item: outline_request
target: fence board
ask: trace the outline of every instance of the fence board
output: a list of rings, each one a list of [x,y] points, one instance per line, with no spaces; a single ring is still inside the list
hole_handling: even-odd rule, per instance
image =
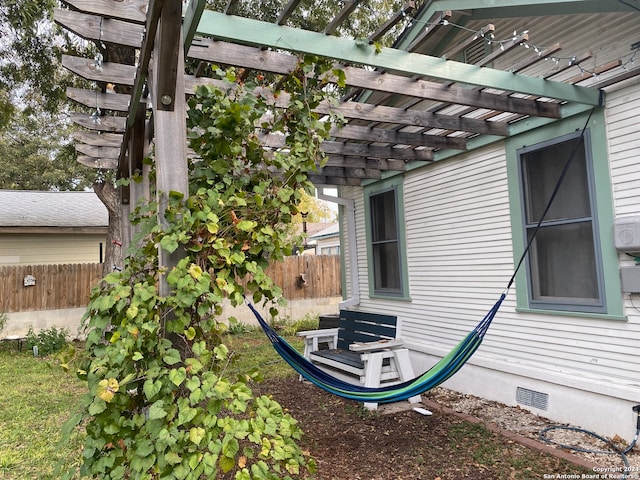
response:
[[[65,265],[34,265],[0,266],[0,312],[19,312],[83,307],[87,305],[91,290],[102,279],[102,264],[67,264]],[[340,260],[338,255],[303,255],[287,257],[284,262],[273,264],[268,267],[267,273],[278,287],[282,288],[284,297],[289,300],[296,300],[341,296]],[[37,281],[34,286],[25,287],[23,283],[26,275],[33,275]],[[304,274],[307,282],[302,284],[299,277]]]

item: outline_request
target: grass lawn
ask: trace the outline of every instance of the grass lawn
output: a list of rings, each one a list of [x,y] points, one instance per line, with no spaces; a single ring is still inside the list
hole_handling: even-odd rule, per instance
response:
[[[31,352],[18,352],[14,346],[3,343],[0,349],[0,479],[36,479],[41,480],[58,478],[54,473],[56,465],[60,460],[67,461],[79,458],[81,439],[78,435],[69,445],[58,445],[62,425],[78,405],[80,396],[85,392],[85,386],[74,375],[65,373],[60,368],[50,365],[41,358],[34,358]]]
[[[439,415],[424,418],[411,413],[400,414],[395,417],[375,415],[354,406],[355,404],[324,393],[307,384],[299,384],[296,375],[275,352],[261,331],[245,330],[229,336],[225,342],[233,354],[226,367],[229,378],[258,369],[266,381],[257,388],[287,402],[291,412],[306,432],[302,447],[312,451],[329,476],[318,475],[317,480],[346,477],[358,455],[377,472],[375,478],[460,478],[525,479],[541,478],[544,473],[572,471],[571,467],[555,459],[537,454],[493,434],[482,426]],[[55,469],[60,462],[68,467],[81,460],[82,435],[78,434],[68,445],[59,445],[61,425],[77,410],[85,384],[55,365],[49,365],[46,359],[34,358],[31,352],[18,352],[15,347],[2,343],[0,347],[0,480],[56,479]],[[376,442],[371,441],[372,432],[391,432],[393,428],[399,429],[391,437],[405,440],[406,445],[394,455],[396,463],[390,463],[388,457],[389,439],[381,434]],[[345,438],[345,429],[350,431],[350,443],[336,448],[336,438]],[[461,469],[484,473],[480,476],[460,476]],[[363,439],[369,439],[364,451],[357,450]],[[301,347],[301,340],[286,335],[296,346]],[[377,455],[374,447],[382,448]],[[327,423],[327,415],[334,420]],[[396,475],[404,470],[407,475]],[[367,478],[367,472],[358,478]],[[436,438],[440,439],[436,449]]]
[[[56,479],[55,470],[59,462],[69,466],[80,460],[83,439],[79,435],[68,445],[59,445],[60,431],[63,424],[77,409],[81,396],[86,390],[85,384],[72,373],[65,373],[61,368],[41,357],[34,358],[31,352],[18,352],[16,346],[3,342],[0,346],[0,480]],[[262,332],[254,330],[248,330],[241,334],[230,336],[226,342],[233,354],[227,368],[229,377],[234,379],[237,374],[260,368],[267,378],[281,378],[291,375],[292,370],[279,358]],[[252,352],[241,356],[241,352]]]

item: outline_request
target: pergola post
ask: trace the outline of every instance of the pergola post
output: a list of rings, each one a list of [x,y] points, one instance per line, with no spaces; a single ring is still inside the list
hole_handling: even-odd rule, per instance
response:
[[[168,204],[170,192],[179,192],[187,196],[188,190],[186,135],[186,105],[184,91],[184,57],[182,45],[181,13],[182,5],[181,0],[166,0],[163,5],[155,41],[152,57],[151,85],[155,139],[156,182],[159,208],[159,221],[164,225],[165,219],[163,214]],[[169,270],[178,263],[182,255],[180,248],[172,254],[159,249],[159,265]],[[161,277],[159,291],[162,296],[169,296],[170,290],[165,279]]]

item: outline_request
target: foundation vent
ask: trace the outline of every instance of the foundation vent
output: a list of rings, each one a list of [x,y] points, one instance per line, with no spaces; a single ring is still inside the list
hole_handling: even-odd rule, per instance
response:
[[[517,387],[516,394],[516,402],[520,404],[536,408],[542,410],[547,410],[548,406],[549,396],[548,394],[520,387]]]

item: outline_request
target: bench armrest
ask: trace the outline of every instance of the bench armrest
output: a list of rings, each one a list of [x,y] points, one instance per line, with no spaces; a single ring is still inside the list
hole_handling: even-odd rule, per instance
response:
[[[324,337],[337,337],[339,328],[332,328],[330,329],[321,329],[304,331],[300,331],[295,334],[301,337],[307,338]]]
[[[377,350],[387,349],[402,348],[403,346],[403,341],[400,339],[394,339],[390,340],[383,340],[372,342],[356,342],[349,345],[349,350],[357,352],[367,352]]]
[[[304,357],[308,359],[310,358],[310,354],[319,350],[321,344],[327,344],[329,349],[335,349],[337,346],[339,328],[333,328],[331,329],[323,329],[304,331],[297,332],[296,335],[304,338]]]

